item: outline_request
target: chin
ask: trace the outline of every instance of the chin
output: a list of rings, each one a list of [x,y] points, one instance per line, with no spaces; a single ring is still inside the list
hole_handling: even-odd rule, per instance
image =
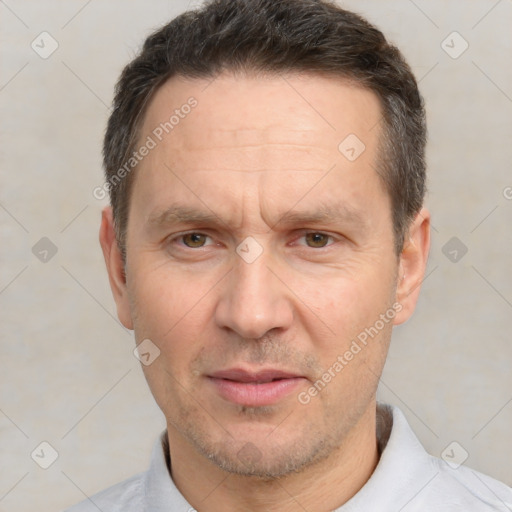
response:
[[[247,439],[247,441],[229,439],[213,443],[197,436],[193,441],[196,449],[211,462],[223,471],[240,476],[249,477],[260,480],[274,480],[298,473],[326,459],[335,451],[337,444],[334,439],[330,437],[319,439],[318,434],[314,436],[310,433],[305,434],[302,440],[296,437],[290,438],[286,442],[274,440],[268,438],[272,433],[258,434],[252,429],[252,433],[238,436],[238,439]]]

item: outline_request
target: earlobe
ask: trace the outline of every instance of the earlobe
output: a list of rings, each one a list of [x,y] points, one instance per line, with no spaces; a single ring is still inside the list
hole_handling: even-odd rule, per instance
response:
[[[124,263],[122,257],[116,238],[115,233],[113,215],[111,207],[105,207],[102,212],[102,217],[99,235],[99,239],[106,265],[110,284],[114,299],[117,306],[117,311],[119,319],[124,326],[129,329],[133,329],[133,325],[131,317],[130,306],[126,282]]]
[[[400,312],[395,318],[395,325],[401,324],[409,319],[413,314],[418,298],[422,282],[424,278],[430,246],[430,214],[427,209],[423,208],[416,216],[412,222],[405,238],[404,244],[400,258],[396,297],[402,308]]]

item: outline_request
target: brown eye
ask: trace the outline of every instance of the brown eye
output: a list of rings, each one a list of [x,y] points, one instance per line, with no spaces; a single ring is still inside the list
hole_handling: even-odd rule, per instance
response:
[[[318,248],[323,248],[328,244],[330,236],[322,233],[309,233],[305,235],[305,238],[309,247]]]
[[[203,247],[205,244],[207,236],[200,233],[190,233],[182,236],[183,243],[188,247],[192,248],[196,248]]]

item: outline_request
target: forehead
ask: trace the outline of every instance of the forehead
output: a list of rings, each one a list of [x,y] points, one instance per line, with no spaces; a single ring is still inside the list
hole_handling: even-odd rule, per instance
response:
[[[368,187],[376,191],[381,184],[376,172],[381,113],[379,101],[373,92],[337,78],[295,74],[258,76],[225,74],[209,81],[176,77],[167,81],[157,92],[148,107],[143,124],[140,141],[152,139],[156,145],[141,162],[136,173],[135,188],[141,189],[147,206],[154,206],[153,210],[164,210],[176,200],[176,195],[193,197],[192,189],[214,194],[217,202],[233,202],[233,209],[246,199],[264,193],[268,201],[281,201],[288,208],[307,188],[316,188],[308,193],[305,201],[313,202],[320,193],[324,205],[330,196],[339,203],[341,186],[346,197],[356,198],[368,193]],[[323,185],[313,187],[320,179]]]
[[[207,145],[211,148],[226,149],[226,145],[239,146],[257,144],[295,144],[320,150],[336,150],[340,141],[351,133],[357,134],[367,146],[371,146],[379,132],[379,122],[381,115],[379,100],[373,92],[341,78],[302,74],[274,75],[235,75],[231,73],[225,73],[211,80],[196,80],[174,77],[161,86],[150,103],[143,125],[142,133],[150,133],[163,124],[163,136],[172,146],[174,151],[179,151],[182,147],[195,149]],[[186,106],[192,97],[197,106],[191,110]]]

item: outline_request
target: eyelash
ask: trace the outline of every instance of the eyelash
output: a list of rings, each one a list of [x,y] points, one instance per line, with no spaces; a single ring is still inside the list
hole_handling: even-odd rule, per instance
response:
[[[304,247],[317,250],[325,249],[331,246],[337,241],[336,237],[328,233],[321,231],[304,231],[299,238],[303,238],[307,236],[307,235],[316,234],[328,237],[328,241],[327,245],[317,248],[305,245]],[[211,239],[212,237],[202,232],[198,231],[190,231],[188,232],[180,233],[168,239],[168,244],[173,244],[178,241],[183,239],[185,236],[194,234],[199,235],[205,236]],[[179,244],[180,249],[189,249],[193,250],[204,249],[207,245],[200,246],[196,248],[188,246],[184,244]]]

